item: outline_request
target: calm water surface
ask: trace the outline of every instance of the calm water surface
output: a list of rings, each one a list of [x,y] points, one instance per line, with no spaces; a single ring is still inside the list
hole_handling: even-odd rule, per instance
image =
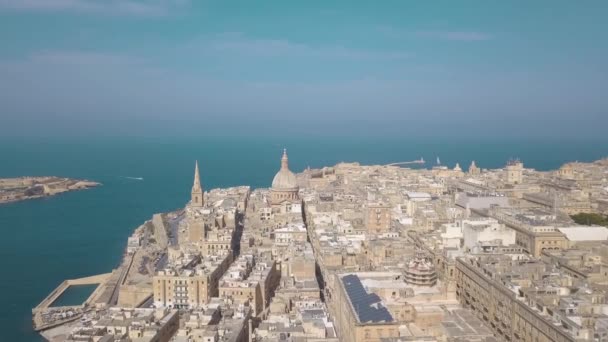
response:
[[[91,285],[74,285],[70,286],[62,293],[60,297],[55,300],[50,306],[54,307],[67,306],[75,306],[83,304],[98,286],[98,284],[93,284]]]

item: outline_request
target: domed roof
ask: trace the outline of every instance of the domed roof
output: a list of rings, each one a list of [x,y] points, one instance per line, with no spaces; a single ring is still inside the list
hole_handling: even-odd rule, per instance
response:
[[[297,188],[297,182],[296,177],[291,171],[282,169],[277,173],[273,179],[272,186],[273,189],[290,189]]]
[[[281,168],[278,172],[273,179],[272,184],[272,189],[277,190],[289,190],[298,188],[297,181],[295,174],[289,170],[288,165],[288,159],[286,150],[284,150],[283,156],[281,160]]]

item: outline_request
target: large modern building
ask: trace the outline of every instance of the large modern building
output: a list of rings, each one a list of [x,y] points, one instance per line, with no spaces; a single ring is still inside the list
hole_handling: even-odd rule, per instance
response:
[[[551,285],[551,271],[544,263],[536,261],[514,261],[505,256],[488,256],[478,257],[469,256],[456,259],[457,296],[462,305],[475,311],[477,316],[490,326],[502,341],[532,341],[545,342],[554,341],[558,342],[592,340],[592,332],[597,324],[603,325],[606,321],[600,321],[598,316],[584,313],[582,301],[576,299],[577,294],[569,298],[561,295],[569,292],[566,285],[558,286],[562,277],[558,275]],[[546,284],[540,286],[535,284]]]
[[[360,278],[355,274],[347,274],[345,275],[336,275],[337,291],[335,291],[336,298],[331,299],[336,306],[336,316],[334,320],[342,342],[350,341],[355,342],[362,341],[371,342],[380,341],[384,338],[395,337],[399,337],[399,326],[397,321],[393,317],[379,296],[374,293],[368,293],[362,284]]]
[[[524,248],[525,251],[538,258],[544,251],[551,251],[563,249],[569,245],[565,235],[559,231],[555,226],[559,224],[553,214],[541,209],[523,209],[519,210],[495,207],[488,211],[489,216],[494,218],[499,222],[516,231],[515,244]]]

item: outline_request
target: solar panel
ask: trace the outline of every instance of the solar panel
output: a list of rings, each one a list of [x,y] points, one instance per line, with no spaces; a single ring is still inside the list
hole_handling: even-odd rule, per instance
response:
[[[392,322],[393,319],[389,311],[382,305],[380,297],[374,293],[368,294],[357,275],[351,274],[343,277],[342,281],[349,298],[361,323],[366,323],[370,322],[374,323],[383,322]]]

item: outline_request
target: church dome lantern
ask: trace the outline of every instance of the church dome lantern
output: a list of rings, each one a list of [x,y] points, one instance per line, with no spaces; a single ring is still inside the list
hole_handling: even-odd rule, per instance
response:
[[[272,182],[271,191],[271,204],[279,204],[287,201],[290,202],[295,202],[299,201],[299,188],[295,174],[289,169],[288,157],[286,149],[284,149],[281,161],[281,167],[274,177]]]
[[[273,179],[272,184],[272,188],[278,190],[283,189],[287,190],[288,189],[293,189],[298,187],[296,177],[294,173],[289,170],[288,162],[288,158],[286,150],[284,149],[283,155],[281,159],[281,167]]]

